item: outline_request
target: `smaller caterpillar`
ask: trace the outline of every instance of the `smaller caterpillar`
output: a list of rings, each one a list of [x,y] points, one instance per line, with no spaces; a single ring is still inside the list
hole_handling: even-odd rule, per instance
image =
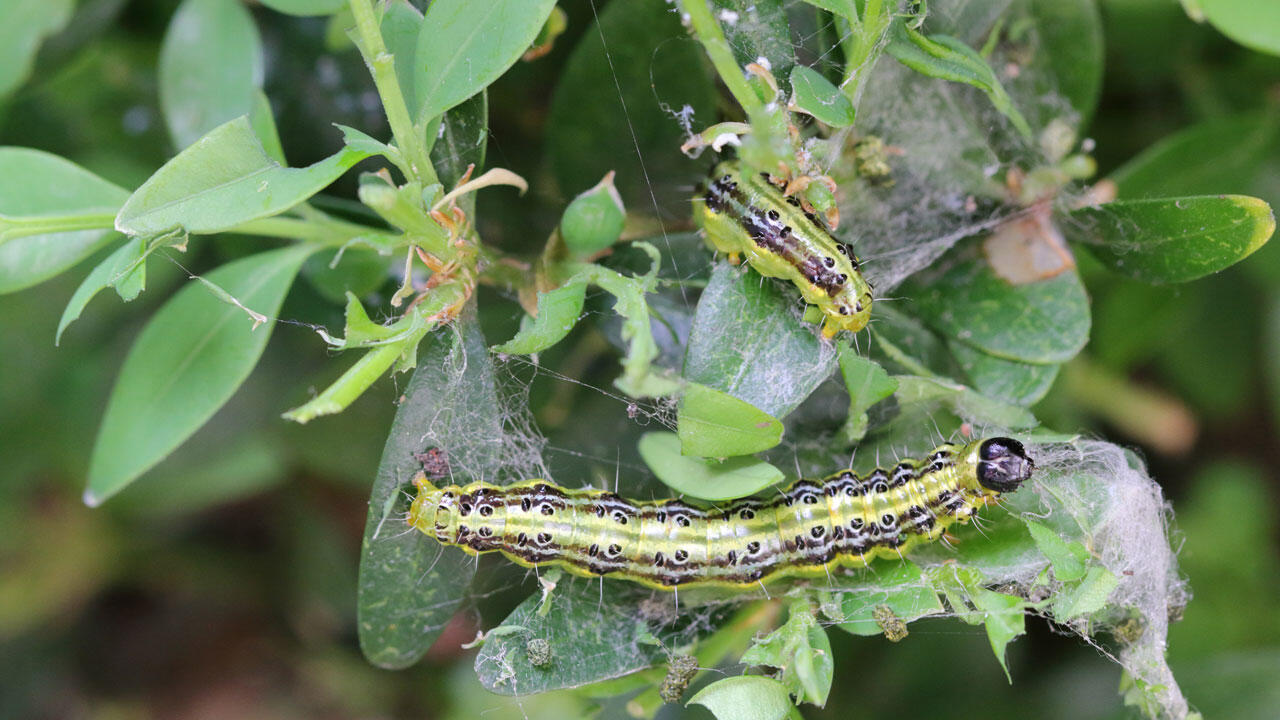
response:
[[[950,524],[964,523],[1001,494],[1017,490],[1035,468],[1020,442],[1007,438],[992,438],[961,445],[943,444],[921,461],[907,460],[860,477],[851,471],[838,472],[818,481],[800,479],[771,499],[742,499],[717,508],[699,508],[678,500],[642,502],[595,489],[566,489],[536,479],[502,488],[482,482],[436,487],[421,473],[414,481],[419,490],[410,510],[409,525],[447,545],[454,545],[471,554],[497,551],[524,567],[559,566],[576,575],[618,577],[663,590],[693,585],[749,590],[761,582],[784,577],[818,577],[837,567],[864,567],[877,557],[898,557],[916,545],[937,540]]]
[[[796,198],[787,196],[775,186],[768,175],[744,172],[738,163],[730,161],[718,164],[704,194],[694,198],[694,219],[703,229],[708,243],[736,263],[741,254],[761,275],[788,280],[795,284],[806,302],[818,308],[824,316],[823,335],[829,338],[841,330],[856,332],[865,327],[869,319],[872,301],[871,287],[860,274],[858,260],[849,246],[836,240],[813,215],[805,212]]]

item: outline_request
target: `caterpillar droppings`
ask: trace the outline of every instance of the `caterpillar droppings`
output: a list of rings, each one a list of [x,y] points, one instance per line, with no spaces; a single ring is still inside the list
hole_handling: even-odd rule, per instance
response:
[[[720,507],[702,508],[678,500],[636,501],[596,489],[567,489],[536,479],[501,488],[484,482],[436,487],[423,474],[414,479],[418,491],[410,509],[409,524],[444,544],[457,546],[470,554],[499,552],[524,567],[558,566],[578,576],[622,578],[665,591],[692,585],[744,590],[783,577],[821,577],[835,567],[862,568],[878,557],[898,557],[917,545],[936,540],[952,524],[965,522],[1001,494],[1015,491],[1030,477],[1034,464],[1019,441],[1007,438],[989,438],[962,445],[942,444],[921,460],[909,460],[859,476],[848,470],[817,480],[799,479],[772,499],[739,499]]]
[[[859,264],[851,247],[836,240],[814,216],[804,211],[796,198],[787,196],[766,175],[745,172],[735,160],[717,165],[705,192],[694,198],[694,219],[702,228],[708,243],[736,263],[742,255],[761,275],[788,280],[796,285],[805,301],[819,309],[824,317],[823,334],[830,338],[842,329],[857,333],[869,320],[872,301],[871,288],[859,272]]]

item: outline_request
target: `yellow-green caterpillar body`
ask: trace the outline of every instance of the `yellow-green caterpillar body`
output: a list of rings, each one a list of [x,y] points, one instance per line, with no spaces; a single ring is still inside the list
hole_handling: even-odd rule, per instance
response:
[[[787,196],[764,174],[746,173],[735,160],[717,165],[704,193],[694,198],[694,219],[703,229],[707,242],[736,263],[741,255],[762,275],[787,280],[795,284],[806,302],[818,308],[824,317],[823,334],[830,338],[841,330],[857,331],[865,327],[869,319],[872,301],[871,288],[859,272],[857,260],[851,248],[835,239],[813,215],[805,212],[796,198]]]
[[[722,507],[700,508],[678,500],[636,501],[595,489],[566,489],[538,479],[500,488],[483,482],[437,487],[420,474],[415,480],[418,490],[408,524],[447,545],[455,545],[470,553],[498,552],[525,567],[559,566],[578,576],[621,578],[664,590],[690,586],[749,589],[779,578],[824,576],[834,567],[864,567],[877,557],[897,557],[919,544],[936,540],[950,524],[963,523],[1000,494],[1014,491],[1030,477],[1034,464],[1019,441],[1007,438],[991,438],[962,445],[942,444],[921,461],[908,460],[861,476],[846,470],[817,481],[800,479],[770,499],[739,499]]]

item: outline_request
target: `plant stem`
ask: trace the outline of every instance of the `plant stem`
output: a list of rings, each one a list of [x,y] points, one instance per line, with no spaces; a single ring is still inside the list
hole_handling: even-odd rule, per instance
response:
[[[752,116],[762,108],[763,103],[747,81],[742,69],[737,62],[719,24],[714,18],[706,0],[679,0],[679,6],[686,16],[695,35],[702,44],[722,80],[748,116]]]
[[[371,72],[395,140],[414,175],[413,179],[427,185],[437,182],[437,178],[414,124],[396,75],[393,56],[386,49],[371,0],[348,0],[356,23],[357,44]]]
[[[841,89],[853,105],[856,113],[858,102],[870,73],[883,49],[882,40],[892,20],[892,7],[886,7],[881,0],[866,0],[862,21],[857,27],[851,28],[852,32],[851,38],[841,43],[845,53],[845,77],[841,84]]]

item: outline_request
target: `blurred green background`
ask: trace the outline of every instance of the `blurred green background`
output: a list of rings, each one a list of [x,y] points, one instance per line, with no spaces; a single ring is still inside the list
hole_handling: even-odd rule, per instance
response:
[[[300,428],[278,418],[333,376],[337,365],[306,326],[280,325],[252,378],[191,442],[119,497],[92,511],[80,502],[90,449],[115,373],[140,326],[184,277],[177,267],[154,261],[147,293],[130,305],[99,299],[55,349],[52,339],[62,307],[92,262],[22,293],[0,296],[0,717],[170,718],[175,717],[574,717],[585,705],[565,694],[514,700],[486,694],[470,672],[472,653],[459,648],[531,590],[508,582],[459,617],[424,663],[400,673],[375,669],[360,656],[355,633],[356,569],[369,487],[404,378],[383,381],[345,413]],[[1216,718],[1280,718],[1280,558],[1276,553],[1280,471],[1280,248],[1275,241],[1235,268],[1191,285],[1154,288],[1092,271],[1082,259],[1095,313],[1091,344],[1035,410],[1053,428],[1097,434],[1142,450],[1175,509],[1183,569],[1196,596],[1170,634],[1170,660],[1193,706]],[[1227,178],[1191,164],[1169,182],[1193,192],[1244,192],[1280,206],[1280,59],[1242,48],[1163,0],[1111,0],[1101,3],[1107,56],[1101,104],[1088,132],[1102,176],[1165,137],[1193,127],[1219,143],[1225,158],[1243,141],[1231,123],[1259,117],[1268,133]],[[1115,690],[1120,672],[1096,650],[1035,620],[1009,653],[1013,684],[1007,684],[980,628],[927,620],[901,645],[835,633],[838,681],[825,713],[806,708],[805,717],[944,716],[950,718],[1108,718],[1126,715]],[[0,144],[30,146],[61,155],[126,188],[137,185],[174,152],[158,109],[156,59],[176,1],[84,0],[67,27],[42,43],[30,78],[0,101]],[[266,51],[266,85],[292,166],[312,163],[340,147],[334,122],[387,134],[371,81],[353,49],[330,50],[324,19],[293,18],[253,7]],[[585,1],[563,2],[570,28],[547,57],[515,68],[492,87],[489,162],[529,177],[534,190],[524,197],[480,195],[484,238],[514,251],[539,248],[574,189],[555,189],[543,139],[556,79],[576,41],[591,29],[593,6]],[[551,447],[615,457],[607,444],[585,449],[563,420],[621,432],[629,423],[616,400],[540,375],[528,397]],[[280,316],[340,328],[342,310],[326,293],[323,262],[311,263]],[[194,269],[209,268],[254,246],[251,239],[224,237],[195,245],[183,262]],[[511,334],[519,307],[490,293],[481,296],[482,322],[493,338]],[[615,369],[608,359],[582,371],[590,385],[607,388]],[[329,194],[352,197],[355,177],[349,173]]]

